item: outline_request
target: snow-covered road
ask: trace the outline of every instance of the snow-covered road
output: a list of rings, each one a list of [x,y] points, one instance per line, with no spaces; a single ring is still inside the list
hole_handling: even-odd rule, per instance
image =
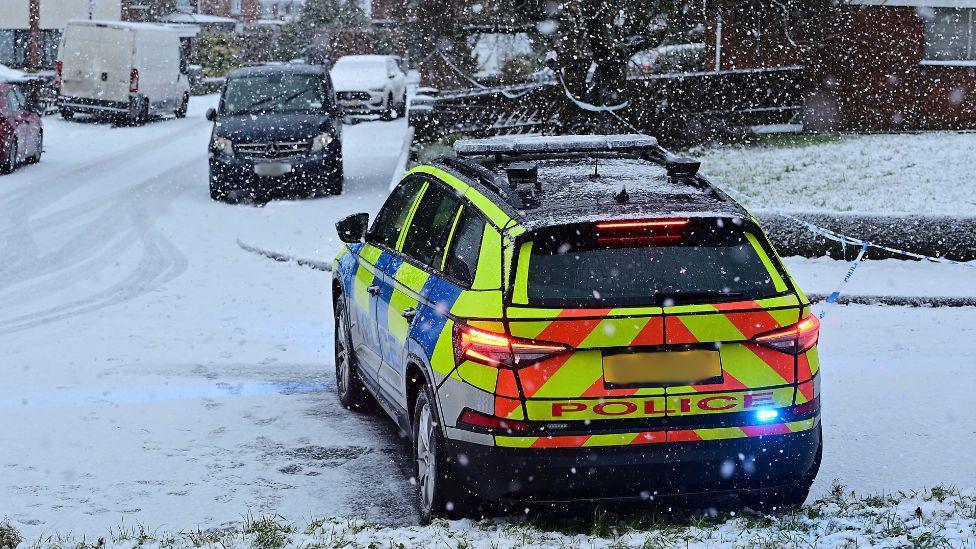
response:
[[[406,129],[405,122],[374,122],[348,127],[345,135],[346,193],[339,197],[253,206],[216,204],[208,198],[205,149],[211,128],[202,115],[212,98],[194,98],[189,117],[131,129],[46,118],[47,153],[42,163],[0,179],[0,519],[6,517],[29,538],[44,533],[103,534],[122,520],[176,531],[239,522],[245,515],[278,512],[294,521],[319,516],[364,516],[384,524],[414,521],[405,451],[392,422],[342,411],[332,392],[332,327],[327,274],[244,252],[236,242],[326,261],[338,250],[333,224],[338,218],[356,211],[375,211],[385,196]],[[976,427],[966,406],[976,390],[976,310],[846,306],[833,309],[824,326],[823,348],[826,455],[817,490],[822,493],[836,479],[861,493],[918,489],[938,484],[976,487]],[[914,285],[902,276],[926,278],[926,270],[879,263],[864,271],[858,290],[882,294]],[[806,285],[831,289],[846,265],[791,259],[791,267]],[[962,276],[938,271],[959,288],[973,290]]]

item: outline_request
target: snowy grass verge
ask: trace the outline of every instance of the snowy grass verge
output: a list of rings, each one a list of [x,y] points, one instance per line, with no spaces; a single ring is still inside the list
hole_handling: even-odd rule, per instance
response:
[[[702,161],[702,170],[716,182],[758,199],[752,208],[768,208],[798,211],[870,212],[890,214],[948,214],[973,215],[976,211],[975,184],[971,175],[976,167],[976,156],[970,154],[976,144],[976,133],[932,132],[918,134],[765,136],[750,145],[696,147],[689,152]]]
[[[921,492],[860,496],[837,485],[823,498],[794,513],[775,515],[713,510],[691,513],[668,513],[663,509],[619,516],[596,508],[591,515],[531,515],[527,518],[448,521],[437,521],[429,526],[382,526],[360,519],[326,518],[295,524],[280,516],[247,517],[241,525],[221,529],[168,532],[139,525],[121,525],[95,541],[54,534],[21,542],[21,547],[74,547],[79,548],[126,547],[250,547],[267,548],[290,547],[379,547],[401,548],[424,547],[484,547],[489,548],[558,547],[614,548],[625,547],[853,547],[869,545],[879,547],[976,547],[976,492],[940,486]],[[20,542],[20,535],[7,523],[0,524],[0,541]]]

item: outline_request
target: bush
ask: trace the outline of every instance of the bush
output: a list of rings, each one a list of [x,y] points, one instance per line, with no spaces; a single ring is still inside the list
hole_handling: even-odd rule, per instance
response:
[[[204,77],[215,77],[224,76],[230,71],[243,65],[235,40],[235,36],[231,33],[207,33],[199,36],[195,41],[190,58],[190,63],[202,66],[202,73]]]
[[[20,534],[8,521],[0,522],[0,549],[14,549],[24,540]]]

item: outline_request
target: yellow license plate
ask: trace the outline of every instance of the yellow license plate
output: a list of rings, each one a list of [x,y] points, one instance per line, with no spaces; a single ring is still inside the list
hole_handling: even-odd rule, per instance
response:
[[[603,357],[604,378],[607,384],[627,386],[642,385],[692,384],[722,376],[720,352],[707,350],[691,350],[687,351],[632,353],[611,355]]]

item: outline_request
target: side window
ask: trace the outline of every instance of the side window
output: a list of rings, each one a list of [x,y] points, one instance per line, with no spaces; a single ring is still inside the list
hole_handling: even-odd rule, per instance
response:
[[[27,99],[24,94],[20,89],[15,87],[12,90],[19,104],[19,110],[24,111],[28,110],[28,103]]]
[[[431,184],[424,194],[418,207],[407,233],[402,252],[426,265],[439,270],[441,266],[447,239],[460,205],[459,201],[452,191],[446,189],[439,185]]]
[[[484,220],[471,209],[466,209],[461,218],[455,231],[450,250],[446,262],[445,273],[463,282],[470,284],[474,281],[475,273],[479,257],[485,226]]]
[[[381,209],[374,222],[367,237],[368,242],[395,249],[399,236],[407,217],[412,204],[423,183],[421,179],[413,178],[397,187]]]
[[[6,97],[7,106],[9,111],[13,113],[17,113],[23,110],[23,108],[20,104],[19,99],[13,88],[7,92]]]

